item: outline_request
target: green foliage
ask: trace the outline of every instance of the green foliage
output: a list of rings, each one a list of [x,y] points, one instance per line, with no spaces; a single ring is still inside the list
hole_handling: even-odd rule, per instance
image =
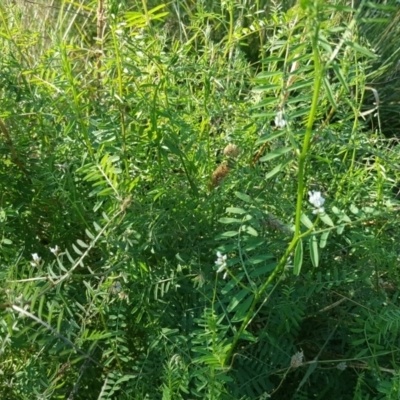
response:
[[[7,399],[310,399],[393,399],[399,397],[398,332],[400,328],[398,254],[398,153],[393,122],[400,109],[396,90],[381,81],[398,75],[398,8],[393,0],[376,5],[371,2],[274,1],[133,2],[54,1],[51,6],[8,0],[0,6],[0,104],[0,193],[0,397]]]

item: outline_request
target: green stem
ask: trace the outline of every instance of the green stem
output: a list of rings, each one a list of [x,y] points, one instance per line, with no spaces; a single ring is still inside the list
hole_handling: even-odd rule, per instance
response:
[[[233,0],[231,0],[228,5],[229,23],[229,27],[228,38],[227,40],[228,44],[225,53],[225,57],[226,57],[231,54],[233,44],[234,26],[234,15],[233,11],[234,7]]]
[[[123,73],[122,68],[123,68],[118,39],[115,33],[115,27],[112,27],[110,30],[114,47],[114,53],[115,65],[117,73],[116,81],[117,85],[117,91],[120,101],[123,102],[124,100],[124,90]],[[124,105],[120,103],[119,105],[120,119],[120,137],[122,144],[122,157],[124,164],[124,168],[126,176],[129,177],[129,167],[127,159],[127,152],[126,131],[125,116],[124,109]]]
[[[240,338],[247,326],[250,321],[254,316],[254,310],[260,299],[264,294],[267,289],[275,279],[283,270],[287,263],[287,260],[294,250],[299,240],[304,237],[308,235],[314,230],[314,226],[302,234],[298,236],[294,236],[285,253],[281,258],[278,264],[266,281],[260,288],[256,293],[252,303],[238,331],[233,339],[233,341],[225,360],[225,366],[229,360],[230,361],[237,344]]]
[[[282,271],[286,264],[288,258],[291,253],[294,249],[296,245],[299,238],[294,237],[288,247],[285,253],[280,260],[278,264],[267,280],[256,293],[252,303],[239,329],[234,337],[231,345],[225,359],[225,365],[229,365],[231,359],[238,342],[251,319],[254,317],[254,310],[264,292],[277,276]]]
[[[149,25],[150,24],[150,20],[147,6],[147,0],[142,0],[142,5],[145,17],[146,23],[146,25]]]
[[[294,250],[298,242],[302,237],[306,236],[312,231],[313,227],[302,235],[300,229],[301,220],[300,222],[303,199],[304,187],[304,180],[307,154],[309,150],[312,136],[312,131],[313,125],[317,111],[319,96],[324,70],[320,62],[320,56],[318,48],[318,33],[319,29],[318,25],[312,36],[312,43],[314,63],[315,76],[313,97],[305,134],[302,150],[299,156],[299,163],[298,182],[297,199],[295,223],[295,233],[290,243],[278,264],[266,281],[255,294],[253,301],[241,325],[233,339],[225,360],[225,365],[228,365],[232,357],[238,342],[250,321],[254,316],[254,311],[256,306],[266,290],[276,278],[283,270],[290,255]]]
[[[295,222],[295,237],[299,237],[301,224],[300,220],[304,193],[304,181],[306,160],[309,149],[312,136],[313,125],[315,118],[318,106],[319,94],[321,86],[323,73],[324,71],[321,65],[318,47],[318,27],[317,27],[312,38],[312,42],[314,63],[315,76],[313,97],[305,134],[302,151],[299,156],[299,163],[298,182],[296,211]]]
[[[234,7],[233,0],[231,0],[229,4],[229,8],[228,13],[229,11],[229,36],[228,40],[229,46],[230,47],[232,43],[234,30],[234,18],[233,11]]]

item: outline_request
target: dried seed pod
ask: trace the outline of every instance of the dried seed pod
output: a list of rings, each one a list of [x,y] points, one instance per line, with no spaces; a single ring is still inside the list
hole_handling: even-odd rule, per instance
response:
[[[239,149],[237,145],[233,144],[228,144],[225,148],[223,152],[225,156],[227,156],[233,158],[237,158],[239,154]]]
[[[218,187],[222,181],[227,175],[229,173],[230,169],[227,163],[225,162],[221,164],[220,164],[213,173],[212,176],[212,186],[214,187]]]

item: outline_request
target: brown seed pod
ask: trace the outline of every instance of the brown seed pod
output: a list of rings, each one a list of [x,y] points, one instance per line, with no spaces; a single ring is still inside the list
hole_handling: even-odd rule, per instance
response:
[[[219,165],[213,173],[212,176],[212,187],[218,187],[222,181],[227,175],[229,173],[230,169],[227,163],[225,162],[223,162],[223,163]]]
[[[223,152],[224,155],[233,158],[237,158],[240,152],[238,146],[234,144],[228,144],[225,148]]]

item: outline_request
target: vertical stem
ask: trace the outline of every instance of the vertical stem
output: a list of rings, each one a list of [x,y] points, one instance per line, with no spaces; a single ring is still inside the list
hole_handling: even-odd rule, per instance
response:
[[[120,99],[124,99],[124,88],[123,75],[122,68],[123,68],[118,39],[116,35],[114,27],[110,30],[112,36],[115,52],[114,56],[117,73],[118,95]],[[127,158],[127,153],[126,130],[125,115],[124,104],[119,104],[120,120],[120,128],[122,144],[122,155],[125,168],[125,172],[128,177],[129,175],[129,168]]]
[[[150,20],[148,12],[147,4],[147,0],[142,0],[143,11],[144,11],[146,21],[146,25],[150,25]]]
[[[280,260],[278,264],[267,280],[255,294],[251,305],[240,327],[234,337],[232,343],[225,359],[225,365],[229,365],[230,362],[237,344],[250,321],[254,316],[254,312],[255,308],[264,292],[277,276],[283,269],[286,264],[288,258],[291,253],[294,249],[296,245],[299,238],[294,236],[285,253]]]
[[[249,323],[254,316],[254,311],[257,304],[269,286],[282,271],[286,264],[288,258],[295,248],[300,238],[309,234],[312,229],[302,234],[300,231],[300,221],[303,198],[304,186],[305,168],[307,155],[311,142],[313,125],[317,111],[318,105],[319,94],[321,86],[324,70],[320,62],[320,56],[318,48],[318,31],[319,33],[318,20],[316,29],[312,32],[312,43],[314,66],[315,76],[313,96],[302,149],[299,159],[298,186],[295,225],[295,233],[287,249],[272,273],[256,292],[252,303],[240,327],[234,337],[225,361],[225,365],[228,365],[232,357],[238,342]]]
[[[227,42],[228,42],[226,51],[225,52],[225,57],[229,55],[229,60],[232,56],[233,47],[232,40],[233,42],[234,28],[234,15],[233,10],[234,12],[234,7],[233,0],[230,0],[228,4],[227,3],[227,8],[229,16],[229,29]]]
[[[308,153],[312,136],[312,130],[318,106],[319,94],[322,80],[323,70],[320,61],[320,56],[318,48],[318,35],[319,29],[318,25],[312,37],[312,42],[314,65],[315,76],[313,96],[312,102],[307,124],[306,129],[302,150],[299,156],[299,164],[298,181],[297,198],[295,222],[295,237],[300,236],[300,222],[304,191],[304,182],[306,158]]]
[[[233,0],[231,0],[229,4],[229,42],[230,46],[233,38],[234,28],[234,23],[233,8],[234,10]]]
[[[101,74],[100,69],[101,71],[102,60],[101,60],[103,53],[103,37],[104,33],[103,29],[104,25],[104,0],[98,0],[97,17],[97,42],[99,47],[97,50],[97,74],[98,82],[100,83],[101,78]]]

